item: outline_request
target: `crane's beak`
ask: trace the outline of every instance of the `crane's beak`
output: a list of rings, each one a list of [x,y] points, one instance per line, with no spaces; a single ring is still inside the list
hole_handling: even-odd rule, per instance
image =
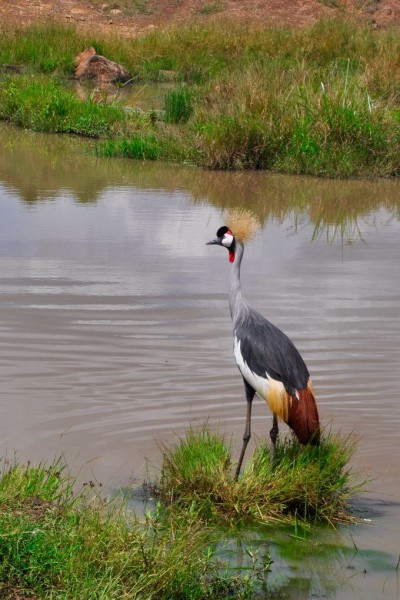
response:
[[[220,238],[216,238],[216,239],[210,241],[205,244],[207,245],[221,245],[221,241]]]

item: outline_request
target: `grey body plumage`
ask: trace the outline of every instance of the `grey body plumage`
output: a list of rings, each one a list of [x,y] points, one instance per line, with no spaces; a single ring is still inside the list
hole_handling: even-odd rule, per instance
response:
[[[253,373],[263,377],[267,375],[282,382],[290,395],[294,395],[296,389],[302,389],[306,386],[309,379],[309,372],[299,352],[289,338],[277,327],[271,323],[259,313],[250,307],[242,294],[240,278],[240,271],[244,248],[243,244],[236,242],[235,260],[232,265],[230,281],[230,309],[234,330],[234,334],[241,343],[241,352],[244,360]]]
[[[268,376],[283,383],[286,390],[291,396],[295,395],[297,389],[302,389],[306,386],[309,379],[309,373],[303,359],[290,339],[279,329],[250,307],[248,314],[235,325],[234,334],[241,343],[241,352],[244,360],[253,373],[262,377]]]

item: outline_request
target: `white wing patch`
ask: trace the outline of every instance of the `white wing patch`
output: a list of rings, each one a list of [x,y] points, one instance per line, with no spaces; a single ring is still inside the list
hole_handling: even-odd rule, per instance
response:
[[[268,390],[270,386],[270,381],[266,371],[265,377],[255,374],[244,360],[241,351],[241,343],[235,335],[234,342],[234,351],[235,359],[241,373],[244,378],[251,386],[262,398],[267,399],[268,394]]]
[[[236,362],[243,377],[257,393],[262,398],[267,402],[272,412],[278,415],[282,420],[286,421],[288,412],[287,393],[282,382],[277,381],[271,377],[265,371],[265,377],[258,375],[252,371],[247,363],[245,362],[241,352],[240,342],[235,335],[234,340],[234,353]]]

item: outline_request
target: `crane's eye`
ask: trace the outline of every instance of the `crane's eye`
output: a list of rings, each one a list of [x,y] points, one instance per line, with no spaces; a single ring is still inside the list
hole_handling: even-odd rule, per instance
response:
[[[233,242],[233,235],[228,231],[229,232],[225,233],[221,242],[222,245],[227,248],[230,248]]]

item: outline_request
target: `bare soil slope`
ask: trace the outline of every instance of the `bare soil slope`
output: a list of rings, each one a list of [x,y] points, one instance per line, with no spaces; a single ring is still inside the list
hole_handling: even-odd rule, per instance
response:
[[[217,18],[246,21],[260,25],[283,23],[293,26],[303,26],[323,17],[344,11],[373,23],[375,27],[386,27],[392,25],[400,25],[400,0],[166,0],[93,0],[0,0],[0,27],[4,25],[19,26],[49,20],[75,24],[79,29],[106,32],[117,32],[125,36],[133,35],[155,27],[164,27],[171,24],[184,23],[193,19],[209,20]]]

